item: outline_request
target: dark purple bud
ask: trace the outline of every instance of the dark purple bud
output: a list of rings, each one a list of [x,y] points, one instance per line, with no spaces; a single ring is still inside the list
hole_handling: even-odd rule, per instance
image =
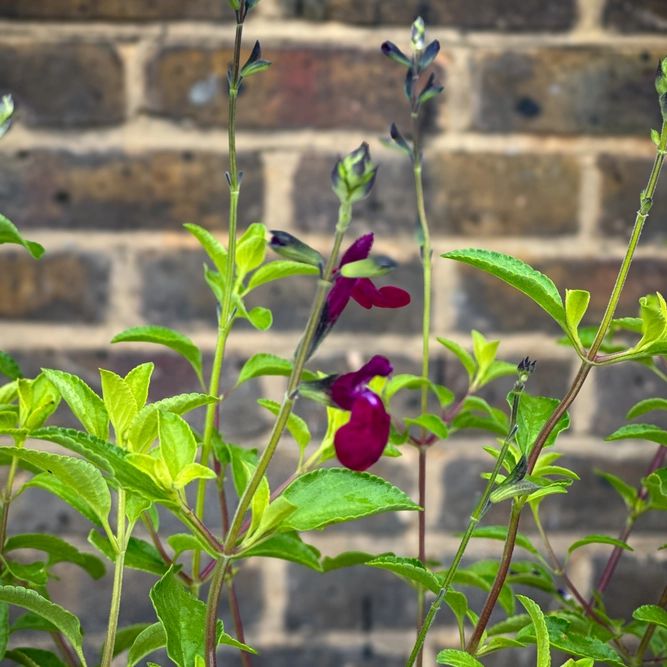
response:
[[[271,230],[272,237],[268,245],[278,254],[290,260],[318,267],[322,271],[323,259],[320,253],[300,240],[296,237],[286,232]]]
[[[412,103],[414,76],[414,72],[412,68],[408,68],[404,82],[404,89],[407,99]]]
[[[421,92],[418,97],[418,104],[420,105],[442,93],[444,87],[440,86],[435,86],[435,75],[436,74],[432,73],[429,78],[424,88]]]
[[[407,154],[411,157],[413,157],[413,149],[409,145],[398,129],[395,123],[392,123],[390,130],[390,134],[391,138],[396,146]]]
[[[536,365],[537,361],[530,361],[529,357],[527,357],[518,364],[517,368],[517,372],[519,376],[521,382],[526,382],[529,376],[534,372]]]
[[[241,70],[241,77],[246,77],[265,70],[272,64],[268,61],[261,59],[261,49],[260,42],[256,41],[255,45],[248,60]]]
[[[407,67],[411,67],[411,60],[393,43],[389,41],[385,41],[381,46],[381,49],[384,54],[392,60]]]
[[[231,177],[229,173],[230,172],[225,172],[225,176],[229,187],[232,188],[232,184]]]
[[[246,12],[252,9],[258,4],[260,0],[246,0],[245,4],[246,10]]]
[[[440,46],[439,41],[435,40],[428,45],[422,54],[419,63],[419,65],[422,70],[427,68],[434,61],[438,54],[440,50]]]

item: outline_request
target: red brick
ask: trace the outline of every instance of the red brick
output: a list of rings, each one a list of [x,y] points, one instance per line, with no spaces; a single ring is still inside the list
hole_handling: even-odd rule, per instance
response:
[[[3,64],[0,74],[0,94],[12,93],[16,98],[18,119],[28,125],[38,127],[57,127],[68,128],[111,125],[121,123],[125,117],[125,96],[123,64],[115,48],[110,44],[72,43],[57,44],[31,43],[11,46],[7,44],[0,46],[0,60]]]
[[[27,253],[0,253],[0,320],[19,320],[72,323],[93,323],[103,321],[107,310],[110,262],[105,256],[93,254],[68,254],[60,253],[48,254],[38,261],[33,260]]]
[[[660,113],[654,82],[656,63],[664,54],[662,50],[653,51],[633,49],[619,50],[572,48],[568,49],[549,49],[494,53],[478,56],[473,67],[476,93],[480,96],[474,125],[481,131],[498,133],[527,132],[567,135],[587,134],[596,135],[647,135],[651,127],[659,127]]]
[[[191,222],[212,229],[226,228],[228,219],[229,190],[224,174],[229,167],[227,156],[209,153],[160,151],[137,155],[114,153],[74,154],[62,151],[21,151],[4,156],[0,162],[0,210],[19,227],[119,231],[181,229],[184,223]],[[263,181],[261,160],[258,154],[239,154],[239,163],[244,172],[240,210],[241,223],[245,225],[263,219]]]
[[[409,109],[402,90],[401,71],[378,51],[367,52],[344,48],[298,47],[264,48],[264,57],[274,62],[269,70],[245,80],[239,98],[238,127],[246,129],[291,129],[305,127],[320,129],[361,129],[386,132],[393,121],[409,127]],[[191,120],[201,127],[223,126],[227,124],[228,100],[226,76],[232,57],[231,49],[210,49],[191,46],[166,47],[148,64],[148,112],[175,120]],[[432,129],[437,102],[432,102],[426,107],[430,115],[425,118],[426,126]]]
[[[667,4],[662,0],[607,0],[603,16],[603,25],[623,33],[644,32],[667,32]]]

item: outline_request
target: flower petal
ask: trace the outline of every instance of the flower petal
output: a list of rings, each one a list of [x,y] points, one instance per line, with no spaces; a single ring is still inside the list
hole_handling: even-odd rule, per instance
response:
[[[340,262],[340,266],[365,259],[369,256],[374,240],[373,232],[356,239],[344,254]]]
[[[331,289],[327,297],[327,302],[329,306],[329,316],[330,326],[333,326],[347,305],[352,295],[357,279],[345,278],[341,276],[337,276]]]
[[[390,418],[385,409],[382,400],[370,390],[367,390],[353,402],[350,421],[336,432],[334,444],[339,461],[347,468],[357,471],[364,471],[379,460],[384,450],[389,437],[390,429]]]
[[[393,367],[387,358],[379,355],[376,355],[358,371],[342,375],[335,381],[331,387],[331,398],[341,409],[348,410],[352,410],[356,399],[367,392],[372,393],[365,389],[365,385],[377,376],[387,377],[393,371]]]
[[[374,306],[381,308],[400,308],[408,305],[411,300],[409,293],[399,288],[391,286],[376,288],[370,279],[366,278],[358,280],[351,293],[351,297],[364,308],[369,309]]]

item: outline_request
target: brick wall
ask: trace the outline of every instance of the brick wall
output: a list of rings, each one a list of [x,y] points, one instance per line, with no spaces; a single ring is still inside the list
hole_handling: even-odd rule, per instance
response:
[[[352,230],[377,232],[379,247],[405,264],[391,279],[415,295],[409,310],[366,313],[350,308],[318,356],[320,368],[345,370],[373,352],[387,353],[401,372],[417,371],[420,357],[420,273],[412,239],[414,203],[409,166],[377,142],[391,121],[406,124],[400,70],[378,53],[384,38],[405,46],[408,24],[420,11],[444,48],[437,64],[446,74],[446,95],[423,122],[427,138],[426,190],[436,254],[458,247],[479,246],[517,255],[550,275],[560,287],[593,290],[590,316],[599,317],[606,303],[654,154],[648,131],[660,123],[653,80],[657,59],[667,54],[667,4],[661,0],[366,0],[263,0],[246,29],[246,46],[258,38],[273,68],[249,82],[240,99],[240,167],[245,171],[240,213],[243,226],[258,220],[295,233],[322,250],[328,249],[337,206],[327,178],[334,157],[368,139],[382,169],[374,195],[360,207]],[[214,305],[201,276],[202,253],[180,225],[190,221],[224,233],[227,205],[224,77],[232,43],[231,12],[222,0],[0,0],[0,91],[16,95],[19,121],[0,145],[0,210],[48,249],[39,263],[4,245],[0,257],[0,347],[16,355],[28,373],[51,366],[77,373],[97,387],[99,365],[122,373],[150,358],[158,366],[152,399],[197,388],[186,362],[141,346],[110,348],[109,339],[128,326],[153,323],[175,327],[189,334],[210,356],[215,343]],[[244,567],[238,582],[249,642],[265,652],[253,665],[344,667],[402,666],[414,631],[414,594],[390,574],[357,568],[320,576],[279,561],[264,560]],[[591,472],[600,467],[637,484],[652,456],[653,445],[602,443],[601,438],[623,424],[624,411],[643,397],[667,394],[656,377],[637,364],[596,372],[573,410],[573,428],[558,442],[582,480],[567,494],[544,501],[545,521],[560,552],[588,529],[615,535],[623,523],[622,501]],[[575,369],[573,352],[555,345],[556,330],[541,310],[497,280],[457,264],[435,261],[434,333],[467,344],[470,327],[503,339],[501,356],[513,362],[526,355],[540,359],[530,390],[554,397],[563,396]],[[481,448],[490,438],[474,434],[448,442],[429,454],[429,557],[449,562],[480,486],[479,473],[488,463]],[[257,292],[257,302],[273,307],[275,325],[270,335],[241,329],[231,336],[226,378],[257,348],[289,356],[307,316],[311,284],[294,280]],[[666,572],[656,548],[664,542],[664,518],[642,517],[633,540],[642,568],[637,576],[627,556],[608,598],[611,616],[628,612],[628,582],[641,603],[654,603]],[[326,554],[355,549],[411,555],[416,551],[416,532],[411,516],[388,515],[308,536]],[[663,180],[619,311],[634,315],[638,296],[666,287],[667,183]],[[223,426],[230,439],[262,446],[271,422],[253,406],[258,396],[280,397],[280,382],[248,384],[223,406]],[[12,530],[53,530],[84,544],[88,528],[80,518],[34,490],[16,501]],[[99,592],[64,566],[53,597],[83,615],[90,643],[100,642],[112,580]],[[154,619],[146,593],[154,578],[129,571],[122,615],[124,623]],[[572,559],[572,578],[586,591],[599,572],[608,550],[591,548]],[[383,460],[376,471],[415,494],[416,460],[409,451],[402,459]],[[432,371],[437,381],[461,390],[464,380],[456,363],[435,345]],[[427,664],[433,664],[435,652],[457,635],[445,610],[427,645]],[[287,442],[271,475],[278,484],[292,471],[296,454]],[[501,406],[510,381],[494,384],[486,398]],[[471,557],[499,552],[499,543],[472,546]],[[322,413],[303,404],[317,432],[324,429]],[[488,664],[517,664],[516,659],[499,657]],[[406,399],[405,412],[418,409]],[[503,511],[489,517],[504,522]]]

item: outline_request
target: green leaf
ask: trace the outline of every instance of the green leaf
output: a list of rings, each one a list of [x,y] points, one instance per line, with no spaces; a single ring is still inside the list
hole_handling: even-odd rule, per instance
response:
[[[148,396],[151,377],[154,370],[154,363],[150,362],[138,366],[129,372],[125,378],[125,382],[132,392],[137,405],[137,409],[140,410],[145,406]]]
[[[667,611],[661,607],[654,605],[642,605],[633,612],[633,618],[660,626],[661,627],[667,628]]]
[[[125,558],[125,567],[154,574],[161,576],[165,574],[169,568],[164,561],[155,547],[144,540],[130,537],[128,543]],[[105,556],[111,561],[115,561],[116,555],[114,550],[108,538],[101,535],[96,530],[91,530],[88,536],[88,541],[100,551]]]
[[[264,260],[266,255],[266,227],[260,223],[253,223],[248,228],[238,242],[236,253],[236,262],[240,275],[244,276],[249,272],[260,266]]]
[[[157,622],[147,627],[138,634],[130,648],[127,658],[127,667],[133,667],[145,657],[153,652],[162,648],[166,645],[166,634],[161,622]]]
[[[253,274],[247,286],[246,293],[266,283],[279,279],[295,275],[319,275],[319,268],[298,262],[280,260],[272,262],[258,268]]]
[[[469,610],[467,598],[463,593],[456,591],[450,588],[445,597],[445,601],[455,615],[458,624],[461,629]]]
[[[312,471],[296,479],[283,493],[284,497],[299,508],[284,522],[283,527],[301,532],[309,530],[321,529],[328,525],[348,521],[389,511],[420,509],[407,495],[381,478],[369,474],[343,469],[332,468]]]
[[[468,374],[469,382],[472,382],[477,369],[477,365],[472,355],[465,350],[462,346],[455,342],[444,338],[437,338],[438,341],[455,355],[463,365]]]
[[[161,455],[169,470],[172,480],[176,480],[182,469],[194,462],[197,450],[197,444],[191,428],[183,418],[175,414],[161,411],[158,415],[158,429]]]
[[[172,397],[147,405],[139,411],[129,428],[128,439],[134,452],[142,452],[149,448],[158,436],[158,412],[171,413],[181,415],[202,406],[217,402],[215,397],[204,394],[194,393],[190,394],[183,394]]]
[[[61,562],[67,562],[75,564],[87,571],[93,579],[97,580],[104,576],[106,569],[104,563],[92,554],[83,553],[59,537],[47,534],[25,534],[15,535],[7,539],[4,551],[9,552],[19,549],[33,549],[45,552],[48,556],[48,566]]]
[[[108,370],[100,369],[102,391],[104,402],[115,430],[116,440],[119,446],[124,447],[127,436],[127,431],[138,411],[136,400],[132,391],[123,378]]]
[[[595,661],[591,658],[584,658],[576,661],[570,657],[561,667],[594,667]]]
[[[634,551],[631,547],[625,543],[617,539],[602,535],[590,535],[573,543],[568,550],[568,555],[580,547],[590,544],[606,544],[615,546],[630,551]]]
[[[37,614],[31,612],[27,612],[16,619],[12,625],[10,632],[13,633],[22,630],[31,630],[49,632],[56,632],[58,631],[57,627]]]
[[[304,451],[311,439],[311,435],[307,423],[300,417],[290,412],[287,424],[288,429],[300,448]],[[279,403],[266,399],[258,399],[258,404],[265,408],[276,416],[279,414],[281,407]]]
[[[588,307],[590,300],[590,293],[584,290],[566,290],[565,307],[566,322],[568,330],[574,341],[579,341],[578,328]]]
[[[639,402],[628,412],[625,418],[627,420],[633,419],[654,410],[667,410],[667,399],[659,398],[651,398]]]
[[[206,550],[211,555],[215,557],[218,555],[211,552],[209,546],[196,538],[193,534],[187,533],[173,534],[167,538],[167,542],[174,551],[174,561],[183,553],[189,550]]]
[[[85,667],[86,663],[82,649],[82,635],[79,621],[75,616],[58,605],[48,600],[35,591],[21,587],[5,586],[0,586],[0,601],[15,605],[37,614],[54,625],[69,640],[81,662]]]
[[[418,559],[412,558],[405,558],[394,556],[382,556],[365,563],[368,566],[390,571],[399,576],[409,580],[418,586],[422,586],[433,593],[439,593],[443,579],[428,570]]]
[[[532,620],[536,636],[537,652],[537,667],[550,667],[551,662],[549,633],[542,610],[534,601],[527,597],[522,595],[516,595],[517,598],[525,608]]]
[[[261,331],[265,331],[271,328],[273,321],[272,312],[268,309],[261,307],[256,307],[248,312],[248,319],[255,328]]]
[[[78,377],[58,370],[42,369],[45,375],[61,395],[72,411],[89,433],[107,441],[109,436],[109,417],[103,400],[82,380]]]
[[[111,499],[107,485],[101,473],[91,464],[80,459],[34,450],[13,447],[4,449],[6,453],[37,466],[51,473],[65,485],[75,491],[82,500],[87,503],[105,527],[108,527],[108,517],[111,507]]]
[[[225,276],[227,265],[227,251],[224,247],[208,230],[196,225],[188,223],[183,225],[187,230],[191,232],[200,243],[212,261],[219,272]]]
[[[493,652],[507,648],[522,648],[527,645],[523,643],[503,636],[495,636],[481,649],[477,653],[478,656],[484,655],[485,656]]]
[[[14,580],[12,583],[19,583],[28,585],[32,588],[41,588],[47,585],[49,577],[46,568],[45,562],[36,562],[25,564],[3,559],[3,563],[9,573]]]
[[[441,418],[433,414],[422,414],[422,415],[414,419],[405,418],[405,422],[407,426],[414,425],[419,426],[435,434],[439,439],[443,440],[447,439],[449,432],[447,426]]]
[[[482,663],[464,651],[453,649],[445,649],[438,654],[436,661],[439,664],[448,665],[452,667],[483,667]]]
[[[595,470],[595,474],[604,479],[617,491],[624,501],[628,510],[632,510],[635,506],[638,496],[637,489],[631,486],[619,478],[611,474]]]
[[[0,245],[7,243],[21,245],[31,254],[33,258],[38,259],[43,255],[45,251],[44,247],[37,243],[25,240],[21,235],[15,225],[2,215],[0,215]]]
[[[443,407],[449,405],[454,399],[454,394],[448,389],[420,376],[409,374],[401,374],[393,377],[387,382],[384,389],[384,394],[389,401],[400,389],[419,390],[425,385],[435,394]]]
[[[654,425],[646,424],[629,424],[619,429],[611,435],[604,439],[607,441],[612,441],[626,439],[638,439],[651,441],[667,447],[667,431],[664,430]]]
[[[507,534],[507,526],[482,526],[475,529],[472,534],[472,538],[480,538],[491,539],[506,542]],[[516,545],[528,551],[539,558],[541,557],[539,551],[535,548],[527,537],[517,532]],[[458,533],[456,537],[462,537],[464,533]]]
[[[476,330],[472,330],[473,347],[475,359],[478,365],[477,378],[480,383],[483,379],[487,371],[495,359],[497,351],[499,345],[499,341],[488,342],[484,336]]]
[[[144,342],[157,344],[165,346],[177,352],[187,359],[191,364],[203,387],[202,355],[198,347],[186,336],[165,327],[151,325],[131,328],[117,335],[112,339],[111,343],[126,342]]]
[[[303,542],[297,532],[287,532],[278,534],[244,552],[242,558],[257,557],[266,557],[275,558],[299,564],[321,573],[324,569],[320,563],[320,552],[314,547]]]
[[[516,437],[516,442],[522,452],[528,454],[541,430],[559,405],[560,401],[551,398],[528,395],[524,390],[520,397],[517,421],[519,427]],[[569,414],[565,413],[559,420],[545,443],[545,447],[549,447],[554,444],[560,432],[569,428],[570,422]],[[508,400],[511,400],[511,393]]]
[[[140,623],[117,629],[115,638],[112,656],[115,657],[131,647],[139,635],[150,626],[152,625],[148,623]],[[100,652],[100,658],[102,658],[104,653],[106,642],[102,646]]]
[[[486,430],[501,436],[507,436],[507,422],[499,422],[497,414],[491,417],[477,415],[467,410],[462,410],[453,420],[450,425],[450,433],[461,430],[470,429],[481,429]]]
[[[248,537],[252,538],[253,534],[259,526],[263,516],[269,506],[270,500],[270,489],[266,475],[263,475],[257,488],[251,499],[251,515],[252,513],[251,525],[248,532]],[[248,480],[254,472],[254,467],[251,468],[246,462]]]
[[[517,365],[503,361],[494,361],[488,368],[480,382],[480,386],[483,386],[500,377],[512,376],[516,376],[517,372]]]
[[[26,647],[19,647],[6,652],[5,657],[24,667],[67,667],[55,653],[46,650]]]
[[[263,353],[259,353],[252,356],[244,365],[239,375],[236,385],[236,387],[251,379],[262,376],[279,376],[290,377],[293,367],[293,363],[289,360],[278,357],[274,355]],[[313,380],[317,379],[317,375],[309,371],[303,371],[302,380]]]
[[[199,479],[216,479],[217,476],[213,470],[198,463],[194,462],[193,463],[186,465],[179,473],[173,483],[174,489],[181,489],[183,488],[192,482]]]
[[[0,375],[3,375],[11,380],[15,380],[24,377],[16,361],[10,356],[0,350]]]
[[[527,614],[520,614],[508,618],[492,626],[487,629],[487,635],[492,636],[502,634],[513,633],[517,632],[527,626],[532,622],[530,616]]]
[[[480,269],[497,277],[527,295],[551,315],[562,327],[566,330],[565,314],[561,297],[555,285],[549,278],[518,259],[497,252],[478,249],[454,250],[441,256],[462,262]]]
[[[534,492],[543,488],[529,480],[525,479],[506,485],[504,483],[500,485],[490,494],[489,499],[490,503],[499,503],[505,500],[511,499],[527,495],[531,495]]]
[[[9,606],[5,601],[0,604],[0,661],[4,658],[6,652],[10,634],[9,621]]]
[[[352,552],[344,552],[335,557],[325,557],[322,562],[323,572],[328,572],[340,569],[364,564],[380,557],[380,556],[366,553],[367,552],[350,551]],[[394,554],[389,553],[380,555],[383,556],[393,556]]]
[[[203,657],[204,649],[206,614],[206,605],[191,594],[177,581],[173,565],[166,574],[158,581],[149,593],[159,619],[162,623],[166,636],[167,655],[180,667],[195,667],[195,656]],[[218,643],[237,647],[252,653],[257,653],[253,649],[237,642],[223,632],[222,622],[218,620]]]

